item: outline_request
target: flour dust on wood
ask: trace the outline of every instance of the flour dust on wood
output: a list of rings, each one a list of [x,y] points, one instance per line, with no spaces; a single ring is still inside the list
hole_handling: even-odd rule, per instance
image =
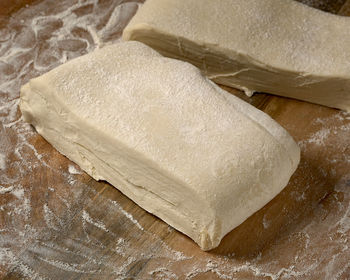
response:
[[[18,106],[20,86],[29,80],[73,58],[89,52],[106,44],[118,42],[123,29],[139,7],[142,1],[130,0],[68,0],[58,1],[49,0],[37,2],[18,11],[9,18],[5,18],[5,25],[0,30],[0,275],[28,279],[68,279],[73,278],[128,279],[198,279],[202,277],[218,279],[312,279],[343,279],[350,274],[349,260],[350,224],[350,177],[341,175],[350,169],[350,155],[348,143],[350,126],[350,115],[338,112],[326,117],[321,117],[314,122],[315,132],[298,140],[304,155],[316,155],[328,147],[343,150],[341,154],[329,154],[324,158],[327,168],[319,166],[320,171],[337,179],[335,190],[318,205],[308,218],[280,237],[277,242],[256,256],[247,259],[235,258],[234,254],[218,255],[200,251],[190,240],[173,230],[132,203],[111,186],[102,182],[96,183],[76,166],[60,155],[35,132],[33,128],[23,122]],[[271,225],[271,218],[266,214],[261,221],[262,228],[267,231]],[[302,193],[296,193],[290,198],[297,201],[305,199]],[[320,243],[326,251],[319,255]],[[178,242],[171,242],[173,235]],[[290,243],[298,245],[291,248]]]

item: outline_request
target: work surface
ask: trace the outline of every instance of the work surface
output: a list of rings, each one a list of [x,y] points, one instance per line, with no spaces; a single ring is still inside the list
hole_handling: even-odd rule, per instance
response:
[[[302,153],[300,166],[285,189],[266,206],[225,237],[219,248],[209,252],[203,252],[188,238],[139,207],[109,184],[95,181],[55,150],[27,124],[23,122],[18,106],[20,85],[35,77],[72,58],[88,52],[108,42],[117,42],[125,25],[139,7],[137,1],[106,0],[20,1],[2,1],[0,5],[0,277],[4,279],[236,279],[350,279],[350,114],[308,103],[262,94],[247,98],[239,91],[227,88],[231,93],[236,94],[268,114],[289,131],[301,147]],[[308,4],[337,14],[350,15],[350,1],[305,1]]]

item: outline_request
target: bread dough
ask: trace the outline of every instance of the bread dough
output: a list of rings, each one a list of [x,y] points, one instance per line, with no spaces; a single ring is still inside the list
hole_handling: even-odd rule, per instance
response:
[[[175,228],[189,236],[205,250],[216,247],[223,236],[268,202],[286,186],[299,161],[299,148],[287,132],[267,115],[223,90],[202,75],[197,68],[188,63],[163,57],[149,47],[138,42],[127,42],[109,46],[70,61],[22,86],[20,107],[25,120],[34,125],[37,131],[60,152],[76,163],[96,180],[106,180],[143,208],[159,217]]]
[[[350,36],[349,32],[350,18],[329,14],[291,0],[222,0],[218,1],[208,0],[147,0],[125,29],[123,36],[124,40],[137,40],[145,43],[166,56],[185,60],[197,66],[211,79],[218,83],[243,89],[248,96],[257,91],[290,97],[350,111]]]

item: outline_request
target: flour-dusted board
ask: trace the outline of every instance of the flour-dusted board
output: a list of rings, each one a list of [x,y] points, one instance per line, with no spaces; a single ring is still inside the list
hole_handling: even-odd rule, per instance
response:
[[[301,163],[286,189],[266,206],[225,237],[219,248],[209,252],[202,252],[195,243],[160,220],[143,210],[109,184],[95,181],[55,150],[28,125],[23,122],[18,107],[19,87],[29,80],[74,57],[81,55],[107,43],[118,42],[122,31],[128,21],[136,12],[142,1],[130,0],[64,0],[60,1],[48,0],[0,0],[0,278],[7,279],[350,279],[350,115],[340,111],[293,100],[261,94],[248,98],[238,91],[224,87],[228,91],[239,96],[270,115],[289,131],[299,144],[302,150]],[[323,10],[350,16],[350,1],[339,0],[302,1]]]

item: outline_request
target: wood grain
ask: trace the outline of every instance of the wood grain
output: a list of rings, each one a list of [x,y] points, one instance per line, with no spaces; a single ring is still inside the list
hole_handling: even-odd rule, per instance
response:
[[[5,107],[17,99],[19,87],[25,81],[57,65],[57,57],[70,58],[94,49],[97,36],[113,23],[112,16],[128,12],[133,13],[133,1],[63,1],[59,3],[53,0],[41,1],[20,0],[12,2],[3,0],[0,4],[0,34],[5,34],[0,39],[0,107],[0,155],[5,153],[4,168],[0,168],[0,278],[5,279],[279,279],[350,279],[349,253],[350,231],[349,223],[350,183],[350,116],[339,111],[321,106],[266,94],[256,94],[250,99],[240,91],[226,87],[222,87],[268,114],[289,131],[302,148],[302,154],[300,166],[285,189],[267,205],[226,236],[219,247],[209,252],[203,252],[188,238],[139,207],[109,184],[95,181],[58,152],[39,135],[20,120],[21,115],[16,105]],[[329,12],[350,15],[349,1],[302,1]],[[37,29],[31,45],[31,29],[27,30],[27,37],[19,38],[38,13],[45,18],[44,26],[49,32],[41,36],[42,29]],[[65,42],[66,51],[50,45],[61,39],[57,34],[64,34],[68,18],[76,23]],[[2,42],[7,41],[28,48],[27,54],[16,55],[12,60]],[[105,38],[111,40],[118,37],[121,32],[107,32]],[[7,78],[15,84],[9,91],[1,77]],[[127,19],[113,28],[121,28],[127,23]],[[6,30],[14,30],[13,34],[6,39]],[[51,50],[44,59],[40,59],[46,50]],[[72,12],[66,12],[67,7],[75,5]],[[86,43],[87,48],[80,47],[79,40]],[[28,3],[32,3],[28,9],[19,9]],[[82,16],[87,21],[79,24]]]

